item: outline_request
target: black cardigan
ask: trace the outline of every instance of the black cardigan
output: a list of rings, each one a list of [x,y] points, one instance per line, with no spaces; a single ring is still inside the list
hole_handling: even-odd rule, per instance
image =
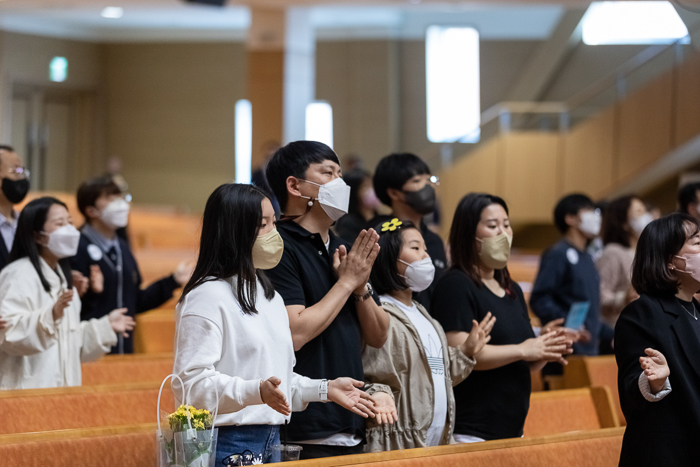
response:
[[[691,326],[696,325],[675,297],[642,295],[639,299],[629,304],[622,312],[615,329],[615,352],[618,369],[618,384],[621,406],[628,424],[623,441],[620,466],[700,466],[700,339]],[[669,363],[671,391],[662,401],[649,402],[642,396],[637,382],[642,371],[639,358],[645,355],[645,348],[653,348],[663,353]],[[696,307],[700,312],[700,305],[694,301]]]

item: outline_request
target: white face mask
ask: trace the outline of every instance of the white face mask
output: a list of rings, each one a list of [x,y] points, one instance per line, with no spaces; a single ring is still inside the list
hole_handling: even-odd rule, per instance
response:
[[[404,277],[410,289],[415,292],[421,292],[429,287],[433,281],[435,272],[435,268],[430,257],[411,263],[408,263],[399,259],[399,261],[407,265],[405,273],[402,277]]]
[[[653,218],[652,218],[651,214],[646,213],[646,214],[633,219],[629,223],[631,228],[637,236],[640,236],[643,231],[648,224],[652,222]]]
[[[128,218],[130,207],[129,203],[123,199],[119,198],[109,203],[102,212],[100,216],[101,220],[109,227],[113,229],[125,228],[128,223]]]
[[[49,237],[46,247],[59,259],[61,259],[75,256],[77,254],[80,237],[80,232],[72,225],[68,224],[68,225],[63,226],[50,233],[43,233]]]
[[[600,232],[602,220],[600,213],[597,211],[586,211],[580,215],[581,221],[579,228],[582,232],[591,238],[598,236]]]
[[[348,213],[350,194],[351,189],[341,177],[322,185],[307,180],[299,179],[305,182],[320,186],[317,199],[324,211],[332,221],[336,221]],[[313,198],[302,196],[302,198],[309,199],[312,204]]]

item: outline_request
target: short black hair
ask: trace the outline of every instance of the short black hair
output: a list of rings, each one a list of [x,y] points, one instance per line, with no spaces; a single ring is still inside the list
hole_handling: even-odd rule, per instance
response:
[[[569,227],[566,223],[566,216],[571,215],[577,215],[583,209],[595,209],[595,204],[589,197],[583,194],[578,193],[565,196],[558,202],[554,210],[554,221],[555,225],[560,232],[564,235],[569,229]]]
[[[400,227],[392,231],[380,232],[382,227],[378,225],[376,231],[381,233],[379,241],[380,250],[372,269],[370,279],[373,287],[379,295],[387,294],[393,291],[399,291],[407,289],[408,285],[403,277],[399,276],[397,263],[404,241],[402,235],[402,231],[409,229],[416,229],[415,225],[409,221],[405,221]]]
[[[200,285],[213,280],[233,278],[236,298],[243,312],[247,314],[257,314],[256,304],[257,286],[262,287],[266,299],[271,301],[275,293],[272,283],[262,270],[255,269],[252,252],[262,220],[262,202],[267,197],[263,191],[253,185],[243,184],[224,184],[215,189],[207,201],[203,217],[198,258],[193,274],[183,290],[180,302],[184,301],[186,296]]]
[[[8,263],[27,257],[30,261],[38,275],[45,292],[51,292],[50,284],[43,274],[40,259],[40,249],[36,241],[36,235],[43,233],[49,210],[54,205],[60,205],[67,209],[66,204],[53,197],[41,197],[30,202],[21,210],[17,223],[17,228],[11,251],[8,258]],[[64,258],[59,261],[59,266],[62,270],[67,282],[66,287],[70,290],[73,285],[70,263],[68,258]]]
[[[631,232],[628,228],[628,213],[633,200],[639,200],[641,203],[641,198],[635,195],[626,195],[628,196],[619,197],[608,203],[603,212],[603,217],[601,233],[602,240],[604,245],[612,243],[616,243],[628,248],[630,247],[629,237]]]
[[[697,202],[697,193],[700,189],[700,182],[692,182],[694,183],[689,183],[681,187],[678,192],[678,196],[679,212],[688,213],[687,210],[688,205],[692,202]]]
[[[267,164],[266,175],[269,184],[280,205],[282,212],[286,210],[288,195],[286,181],[289,176],[304,179],[309,166],[314,163],[321,163],[327,159],[341,165],[335,152],[328,145],[314,141],[296,141],[288,144],[278,149]]]
[[[86,220],[86,223],[89,219],[85,211],[89,207],[94,207],[97,200],[99,197],[107,195],[120,195],[121,191],[117,184],[116,184],[110,176],[102,176],[86,180],[79,186],[77,193],[77,202],[79,210]]]
[[[637,293],[651,295],[675,295],[678,291],[678,281],[668,266],[674,256],[681,250],[687,239],[700,231],[700,221],[686,213],[674,213],[653,221],[647,226],[640,236],[636,249],[632,270],[632,284]]]
[[[1,151],[14,152],[15,152],[14,148],[12,146],[4,144],[0,144],[0,153],[1,155]]]
[[[419,157],[410,153],[394,153],[382,158],[377,166],[374,176],[374,189],[377,196],[382,203],[391,207],[391,199],[388,194],[388,188],[400,190],[406,182],[416,175],[431,174],[430,167]]]

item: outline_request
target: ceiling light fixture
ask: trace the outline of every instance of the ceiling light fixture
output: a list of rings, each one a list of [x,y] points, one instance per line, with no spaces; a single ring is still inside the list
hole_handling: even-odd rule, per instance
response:
[[[102,10],[101,15],[102,17],[112,19],[117,19],[122,17],[124,13],[124,11],[122,7],[107,7]]]

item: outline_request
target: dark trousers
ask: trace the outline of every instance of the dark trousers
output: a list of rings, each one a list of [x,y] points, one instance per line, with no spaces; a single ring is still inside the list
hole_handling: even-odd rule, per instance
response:
[[[301,460],[310,459],[314,459],[326,457],[332,457],[364,453],[364,442],[356,446],[338,446],[320,445],[298,444],[303,447],[300,457]]]

